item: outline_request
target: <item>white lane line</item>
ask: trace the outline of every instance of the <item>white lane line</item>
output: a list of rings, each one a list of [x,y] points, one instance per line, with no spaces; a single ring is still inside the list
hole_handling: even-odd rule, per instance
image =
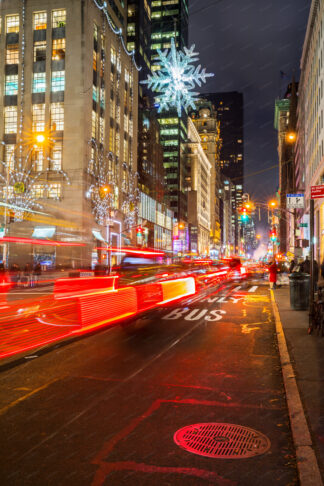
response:
[[[250,292],[255,292],[258,287],[259,286],[253,286],[247,291]]]
[[[241,286],[239,286],[234,289],[236,290],[233,290],[233,293],[238,292],[241,288]]]

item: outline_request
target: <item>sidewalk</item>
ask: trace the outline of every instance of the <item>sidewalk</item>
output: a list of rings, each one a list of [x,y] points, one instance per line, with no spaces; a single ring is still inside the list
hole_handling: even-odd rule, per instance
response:
[[[282,287],[275,290],[274,295],[278,308],[285,336],[290,357],[295,372],[297,384],[312,438],[314,444],[319,466],[323,477],[324,477],[324,365],[324,338],[317,336],[315,333],[309,336],[307,332],[308,326],[308,311],[294,311],[290,307],[289,285],[283,285]]]

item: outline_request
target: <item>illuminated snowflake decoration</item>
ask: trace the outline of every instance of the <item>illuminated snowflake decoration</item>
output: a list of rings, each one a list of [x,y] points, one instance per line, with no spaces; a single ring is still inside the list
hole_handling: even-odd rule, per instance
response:
[[[118,196],[118,187],[116,181],[116,177],[114,169],[114,158],[112,152],[105,153],[101,145],[99,146],[93,138],[88,143],[93,149],[93,157],[90,158],[87,171],[91,178],[90,186],[87,192],[86,197],[91,200],[94,214],[99,225],[107,225],[110,219],[110,213],[116,206],[116,199]]]
[[[141,82],[147,84],[149,88],[158,93],[159,105],[158,112],[175,107],[180,118],[182,107],[187,111],[190,107],[195,110],[195,102],[199,93],[192,91],[197,83],[200,88],[202,84],[206,82],[206,78],[214,76],[214,73],[206,73],[205,68],[201,69],[201,64],[196,67],[192,64],[198,60],[198,53],[194,52],[195,44],[188,49],[184,46],[184,51],[177,51],[175,45],[174,38],[171,38],[171,49],[163,52],[158,49],[159,61],[155,64],[161,66],[161,69],[154,71],[154,74],[148,76],[147,80]]]

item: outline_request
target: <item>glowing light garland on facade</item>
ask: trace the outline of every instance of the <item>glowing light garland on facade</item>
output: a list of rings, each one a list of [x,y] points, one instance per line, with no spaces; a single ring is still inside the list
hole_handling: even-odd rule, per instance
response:
[[[2,199],[4,199],[4,191],[8,191],[6,200],[8,204],[13,207],[14,219],[17,222],[23,220],[26,213],[33,209],[42,209],[43,207],[38,201],[44,197],[43,190],[51,190],[51,183],[58,183],[57,180],[53,181],[48,181],[48,176],[51,174],[59,175],[66,180],[68,185],[70,185],[69,179],[66,173],[62,170],[58,170],[46,169],[35,173],[31,157],[34,146],[30,149],[25,157],[21,161],[21,145],[18,146],[19,156],[18,162],[15,159],[14,154],[9,162],[0,161],[0,164],[4,167],[4,171],[0,176],[0,184],[2,187]],[[37,195],[38,186],[38,182],[40,187],[42,194]],[[50,162],[56,162],[49,157],[46,159]],[[56,197],[50,198],[60,200],[60,194]],[[12,165],[17,168],[12,169]],[[44,185],[44,178],[46,182]]]
[[[113,24],[109,16],[107,5],[107,1],[103,1],[93,0],[97,8],[102,11],[102,12],[106,18],[108,24],[113,33],[118,36],[121,43],[126,54],[131,57],[135,67],[139,72],[142,68],[138,66],[137,65],[135,59],[135,50],[129,52],[124,42],[123,36],[122,29],[117,29]]]
[[[206,78],[214,76],[214,73],[206,73],[205,68],[201,69],[201,64],[196,67],[192,64],[198,60],[198,53],[194,52],[195,44],[188,49],[184,46],[184,51],[177,51],[175,45],[174,38],[171,38],[171,49],[163,51],[157,49],[159,60],[156,64],[161,66],[160,70],[154,71],[154,75],[148,75],[147,80],[141,82],[146,85],[158,94],[157,98],[159,102],[158,112],[175,107],[180,118],[182,107],[186,110],[190,107],[195,110],[195,105],[196,97],[200,93],[192,91],[196,83],[200,88],[202,84],[206,82]]]

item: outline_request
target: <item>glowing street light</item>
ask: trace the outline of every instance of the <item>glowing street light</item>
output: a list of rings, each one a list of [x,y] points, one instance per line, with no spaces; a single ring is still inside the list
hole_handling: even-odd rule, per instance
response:
[[[294,132],[288,132],[286,136],[286,140],[291,143],[295,142],[296,140],[296,133]]]
[[[273,200],[269,202],[269,206],[272,208],[275,208],[277,205],[277,201]]]

